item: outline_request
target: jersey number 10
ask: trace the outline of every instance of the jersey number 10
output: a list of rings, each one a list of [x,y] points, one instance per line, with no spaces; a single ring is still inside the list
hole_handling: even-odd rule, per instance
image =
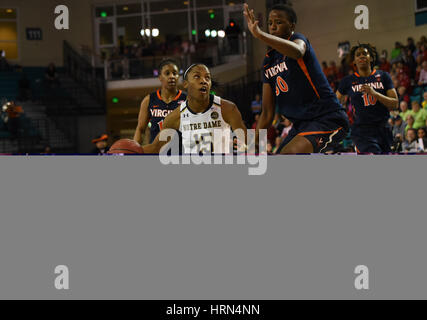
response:
[[[288,86],[286,82],[282,77],[278,76],[276,82],[276,96],[279,96],[281,92],[285,93],[289,91],[289,90]]]
[[[377,101],[377,98],[376,98],[372,96],[367,94],[363,94],[364,106],[366,107],[371,105],[375,105]]]
[[[162,129],[163,131],[163,124],[164,120],[162,120],[158,122],[158,126],[161,132]]]

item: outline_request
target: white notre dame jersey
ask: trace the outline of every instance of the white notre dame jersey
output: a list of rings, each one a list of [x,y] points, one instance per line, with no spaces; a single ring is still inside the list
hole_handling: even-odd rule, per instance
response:
[[[191,154],[205,154],[216,153],[229,154],[231,151],[231,126],[223,120],[221,109],[221,97],[210,95],[210,106],[205,112],[199,113],[192,112],[188,106],[188,102],[186,101],[180,105],[180,131],[182,134],[182,143],[184,153]]]

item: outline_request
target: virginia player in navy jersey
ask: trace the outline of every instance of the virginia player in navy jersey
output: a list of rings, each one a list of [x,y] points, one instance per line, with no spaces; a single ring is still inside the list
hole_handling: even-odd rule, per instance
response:
[[[293,127],[279,149],[281,154],[310,153],[318,153],[332,150],[347,134],[349,125],[348,118],[324,75],[310,43],[302,34],[294,32],[297,20],[296,12],[290,7],[285,5],[274,5],[269,14],[268,25],[269,33],[263,32],[259,27],[253,11],[245,3],[244,14],[250,31],[254,37],[262,41],[272,48],[267,54],[263,64],[263,72],[264,76],[262,113],[258,122],[257,130],[268,128],[271,124],[274,117],[276,101],[280,113],[293,122]]]
[[[338,99],[343,102],[347,95],[355,110],[355,120],[351,130],[352,139],[359,153],[372,153],[377,154],[390,152],[393,139],[391,129],[388,124],[388,120],[390,116],[390,111],[394,110],[398,108],[398,97],[393,85],[392,80],[388,73],[373,69],[378,55],[374,47],[368,44],[361,44],[352,48],[350,52],[350,58],[356,67],[357,72],[344,78],[340,83],[337,93]]]
[[[154,92],[144,98],[141,104],[138,119],[138,123],[134,137],[134,140],[141,144],[143,143],[143,137],[149,122],[151,122],[150,135],[150,142],[151,144],[162,128],[163,122],[167,115],[177,108],[182,102],[186,100],[186,94],[178,89],[179,71],[177,63],[171,59],[163,60],[159,67],[160,72],[159,77],[161,84],[161,89]]]

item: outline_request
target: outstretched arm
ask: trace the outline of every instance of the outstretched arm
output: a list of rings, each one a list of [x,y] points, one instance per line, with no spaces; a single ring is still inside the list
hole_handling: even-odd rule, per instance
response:
[[[297,60],[304,56],[307,48],[305,42],[300,39],[297,39],[293,41],[286,40],[276,36],[267,33],[263,31],[259,28],[259,21],[255,19],[255,17],[253,9],[249,9],[248,5],[244,3],[244,15],[246,19],[249,31],[251,32],[254,37],[262,41],[269,46],[275,49],[282,54],[294,59]]]
[[[140,109],[138,117],[138,122],[136,130],[134,136],[133,140],[137,141],[140,144],[144,143],[143,142],[143,136],[145,133],[150,117],[148,107],[149,105],[150,97],[147,95],[143,100],[141,103]]]
[[[160,135],[164,130],[169,129],[179,130],[180,120],[180,108],[178,107],[172,112],[164,119],[163,128],[160,132],[156,137],[152,143],[144,146],[143,145],[144,153],[149,154],[158,154],[163,146],[169,142],[170,142],[170,139],[166,141],[161,141],[160,139]]]

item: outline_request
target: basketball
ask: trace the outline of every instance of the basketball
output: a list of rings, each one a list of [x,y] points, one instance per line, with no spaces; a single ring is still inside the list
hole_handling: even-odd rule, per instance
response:
[[[144,150],[143,149],[139,143],[133,140],[129,139],[122,139],[117,141],[113,144],[108,152],[108,154],[143,154]]]

